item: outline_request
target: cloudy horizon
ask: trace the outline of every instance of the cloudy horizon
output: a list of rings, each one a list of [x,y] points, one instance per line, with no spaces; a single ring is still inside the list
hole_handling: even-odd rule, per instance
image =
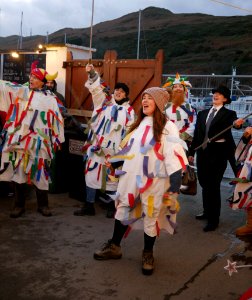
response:
[[[89,27],[91,23],[92,7],[92,0],[77,0],[73,0],[74,5],[69,6],[67,0],[57,0],[47,3],[37,0],[1,0],[0,9],[0,36],[4,37],[12,35],[19,35],[22,27],[22,36],[39,35],[46,35],[67,27],[72,28],[84,28]],[[192,2],[181,0],[144,0],[121,2],[118,6],[118,1],[114,0],[94,0],[94,14],[93,25],[97,24],[101,22],[115,19],[125,15],[131,13],[153,6],[167,9],[174,13],[200,13],[218,16],[233,16],[238,15],[243,16],[252,14],[252,0],[244,0],[242,3],[238,0],[195,0]],[[21,28],[21,15],[23,11],[22,26]]]

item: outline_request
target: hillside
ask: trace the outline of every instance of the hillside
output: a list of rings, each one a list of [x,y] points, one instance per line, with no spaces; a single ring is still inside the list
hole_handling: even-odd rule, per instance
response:
[[[219,17],[201,14],[174,14],[168,10],[154,7],[149,7],[142,11],[141,28],[140,58],[153,58],[158,49],[164,49],[165,53],[165,58],[164,73],[173,73],[177,71],[181,73],[200,74],[230,74],[232,66],[236,66],[238,74],[252,74],[252,37],[251,33],[252,25],[252,16]],[[138,29],[138,12],[134,12],[113,20],[100,23],[94,26],[93,31],[93,47],[97,49],[95,56],[97,58],[102,58],[106,49],[112,49],[117,50],[119,58],[136,58]],[[65,32],[67,36],[67,42],[78,45],[89,46],[89,28],[77,29],[65,28],[49,35],[49,44],[64,43]],[[41,36],[23,37],[23,48],[28,49],[34,49],[38,43],[45,41],[45,37]],[[10,37],[0,38],[0,49],[15,49],[17,44],[17,36],[8,36]]]

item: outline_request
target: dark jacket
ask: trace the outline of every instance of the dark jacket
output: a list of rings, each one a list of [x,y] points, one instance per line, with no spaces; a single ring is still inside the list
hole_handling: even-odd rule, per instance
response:
[[[236,112],[228,109],[223,106],[217,113],[211,123],[208,134],[208,138],[211,138],[233,124],[233,123],[237,118]],[[193,140],[190,147],[189,152],[189,156],[194,156],[195,152],[195,148],[202,144],[204,141],[206,125],[206,120],[210,109],[206,109],[198,113],[195,128]],[[236,147],[230,128],[210,143],[214,143],[215,140],[225,139],[226,143],[226,149],[228,153],[226,154],[230,154],[234,153]]]

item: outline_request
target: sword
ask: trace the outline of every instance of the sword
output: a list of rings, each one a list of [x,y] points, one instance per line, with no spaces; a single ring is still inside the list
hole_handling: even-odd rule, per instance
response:
[[[205,145],[209,143],[213,140],[217,138],[217,137],[221,135],[225,132],[233,127],[233,124],[232,124],[211,138],[209,138],[209,139],[205,141],[197,147],[194,150],[196,151],[201,148]],[[252,113],[251,113],[247,115],[243,118],[241,119],[245,120],[251,116],[252,114]]]

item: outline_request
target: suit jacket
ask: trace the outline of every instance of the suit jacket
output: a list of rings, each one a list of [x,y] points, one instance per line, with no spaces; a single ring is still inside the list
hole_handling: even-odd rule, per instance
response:
[[[223,106],[216,114],[211,123],[208,134],[208,138],[211,138],[223,130],[232,125],[237,118],[236,112],[228,109]],[[195,152],[195,148],[202,144],[204,140],[206,127],[206,120],[210,109],[206,109],[198,113],[195,128],[193,140],[190,147],[189,151],[189,155],[194,156]],[[236,146],[230,129],[225,132],[212,141],[213,144],[215,140],[225,139],[225,143],[226,147],[227,155],[228,156],[233,154]],[[201,151],[203,148],[198,149]]]

